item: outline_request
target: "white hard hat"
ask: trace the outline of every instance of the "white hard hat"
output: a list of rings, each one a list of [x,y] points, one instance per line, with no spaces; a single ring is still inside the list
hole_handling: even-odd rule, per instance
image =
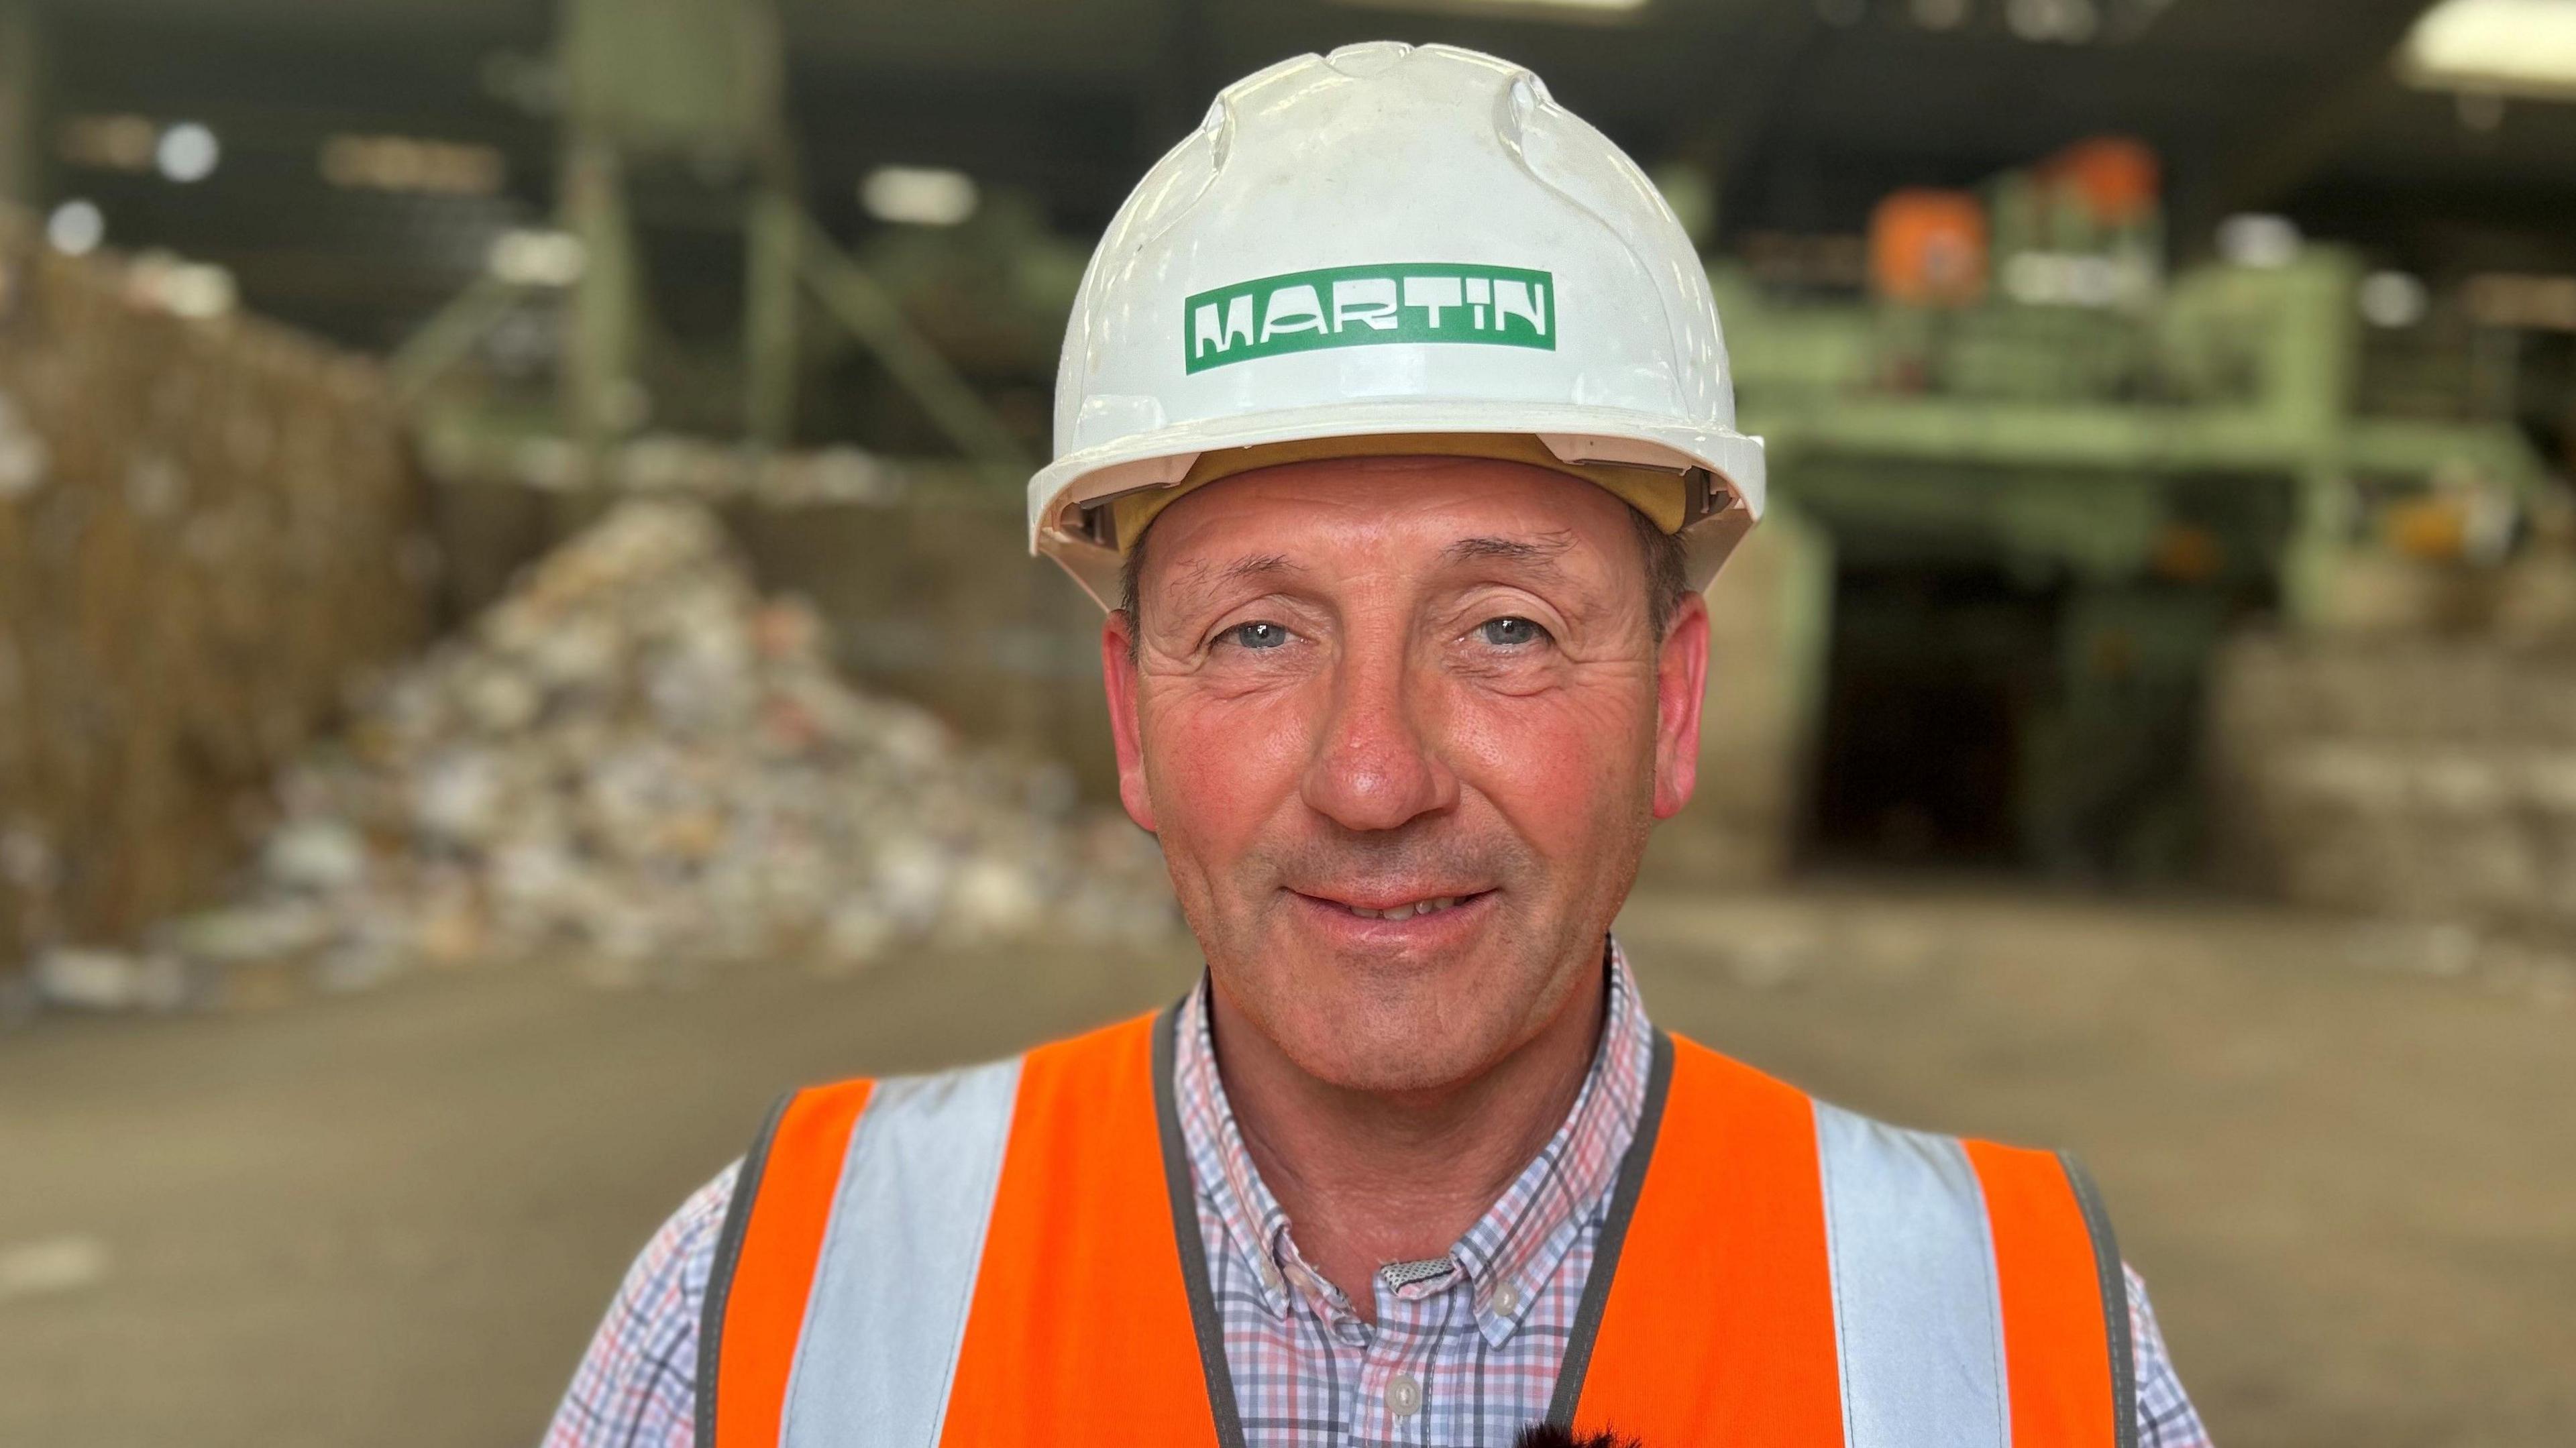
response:
[[[1731,372],[1705,273],[1689,238],[1651,183],[1607,138],[1556,104],[1530,71],[1472,50],[1375,42],[1285,61],[1228,86],[1198,129],[1148,172],[1113,220],[1090,261],[1067,331],[1057,380],[1054,457],[1028,484],[1031,549],[1055,557],[1103,606],[1114,606],[1121,555],[1163,503],[1204,482],[1280,461],[1389,452],[1497,456],[1554,467],[1607,486],[1685,540],[1690,586],[1704,587],[1763,506],[1761,441],[1736,432]]]

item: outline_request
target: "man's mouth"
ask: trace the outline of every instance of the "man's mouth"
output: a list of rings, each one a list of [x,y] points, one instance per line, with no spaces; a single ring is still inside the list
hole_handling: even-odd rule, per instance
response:
[[[1419,915],[1426,915],[1455,907],[1460,897],[1445,896],[1406,904],[1399,904],[1383,910],[1373,910],[1358,906],[1345,906],[1351,913],[1361,918],[1403,920]]]
[[[1480,899],[1491,891],[1470,892],[1421,898],[1378,906],[1362,905],[1326,896],[1306,894],[1305,899],[1360,919],[1402,921],[1444,912]]]

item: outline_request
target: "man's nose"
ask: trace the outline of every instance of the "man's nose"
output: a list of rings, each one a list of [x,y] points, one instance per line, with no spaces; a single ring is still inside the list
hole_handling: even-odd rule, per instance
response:
[[[1351,831],[1378,831],[1398,828],[1425,814],[1444,809],[1456,800],[1457,781],[1424,731],[1426,681],[1415,678],[1401,643],[1347,648],[1334,675],[1328,711],[1302,783],[1301,796],[1310,807]]]

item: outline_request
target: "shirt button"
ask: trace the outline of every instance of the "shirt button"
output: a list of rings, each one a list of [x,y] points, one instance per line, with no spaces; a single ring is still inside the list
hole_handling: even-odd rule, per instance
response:
[[[1520,1295],[1515,1284],[1506,1282],[1495,1289],[1490,1298],[1490,1309],[1497,1314],[1508,1316],[1516,1312],[1520,1305]]]
[[[1418,1412],[1422,1406],[1423,1394],[1420,1382],[1409,1374],[1397,1373],[1390,1381],[1384,1397],[1388,1408],[1397,1418],[1407,1418]]]

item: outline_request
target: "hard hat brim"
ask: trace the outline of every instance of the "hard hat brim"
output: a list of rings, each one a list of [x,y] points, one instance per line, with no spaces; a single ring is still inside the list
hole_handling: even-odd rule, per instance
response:
[[[1554,456],[1568,464],[1600,463],[1706,472],[1722,502],[1683,529],[1689,586],[1702,590],[1762,512],[1766,490],[1762,440],[1731,431],[1689,427],[1660,416],[1595,406],[1411,399],[1376,403],[1344,403],[1168,425],[1064,456],[1035,474],[1028,485],[1031,552],[1054,558],[1105,609],[1117,606],[1121,552],[1087,525],[1086,510],[1118,495],[1179,484],[1202,454],[1222,450],[1330,440],[1352,443],[1345,456],[1367,456],[1367,438],[1411,434],[1515,434],[1536,437]]]

